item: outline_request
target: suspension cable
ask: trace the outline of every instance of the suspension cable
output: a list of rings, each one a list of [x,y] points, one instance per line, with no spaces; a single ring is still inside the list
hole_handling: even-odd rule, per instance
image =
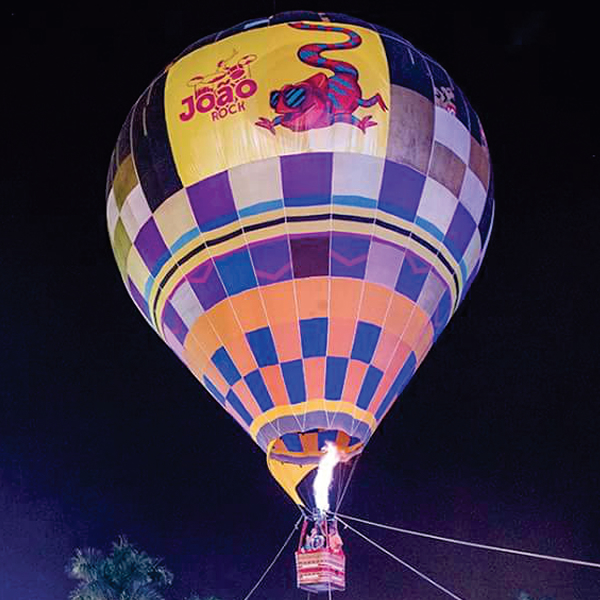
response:
[[[432,579],[395,555],[347,523],[342,520],[338,514],[338,520],[346,527],[385,554],[429,583],[455,600],[464,600],[461,598]]]
[[[284,543],[262,575],[254,586],[250,591],[245,597],[244,600],[249,600],[249,599],[260,585],[266,576],[275,564],[289,543],[298,527],[301,522],[304,518],[302,515],[295,524],[292,530],[288,536]]]
[[[443,537],[401,528],[380,524],[365,520],[345,515],[337,515],[346,519],[360,523],[400,533],[464,546],[509,554],[570,564],[580,566],[595,568],[600,568],[600,564],[598,563],[577,560],[511,549],[470,542],[456,539]]]

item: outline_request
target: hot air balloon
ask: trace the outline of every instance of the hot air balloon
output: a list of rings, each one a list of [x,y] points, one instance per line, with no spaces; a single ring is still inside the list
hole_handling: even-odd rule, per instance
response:
[[[442,67],[391,30],[340,14],[292,12],[243,23],[207,37],[189,47],[156,77],[128,114],[111,159],[107,189],[108,229],[117,264],[128,292],[146,320],[216,400],[266,453],[269,472],[308,516],[316,509],[312,486],[325,443],[334,443],[342,460],[328,498],[337,507],[349,465],[361,452],[461,303],[480,268],[490,236],[494,211],[489,152],[480,121],[467,99]],[[297,555],[299,586],[312,591],[344,588],[344,553],[327,542],[318,548],[304,546],[311,533],[304,531]],[[314,524],[330,528],[336,524],[325,517]]]

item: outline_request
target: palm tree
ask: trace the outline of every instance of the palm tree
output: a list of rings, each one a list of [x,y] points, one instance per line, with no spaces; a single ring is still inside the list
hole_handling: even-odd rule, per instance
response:
[[[113,543],[111,554],[106,557],[101,551],[94,549],[77,549],[67,569],[69,576],[79,582],[78,587],[70,593],[70,600],[164,600],[163,591],[170,586],[173,580],[173,574],[162,565],[160,559],[152,558],[145,552],[139,550],[124,537],[120,537],[118,541]]]

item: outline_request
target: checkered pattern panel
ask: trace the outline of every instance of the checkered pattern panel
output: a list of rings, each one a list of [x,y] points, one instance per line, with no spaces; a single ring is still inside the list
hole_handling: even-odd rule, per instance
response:
[[[489,240],[495,210],[489,154],[479,118],[443,68],[398,36],[388,32],[380,38],[390,66],[389,133],[384,157],[337,151],[298,151],[235,166],[183,187],[173,156],[164,109],[166,73],[157,78],[129,114],[111,161],[108,180],[107,223],[114,254],[129,293],[142,314],[221,405],[264,449],[275,440],[277,452],[297,458],[331,438],[352,447],[366,442],[408,382],[458,306],[477,274]],[[204,44],[267,24],[269,19],[242,24],[191,46],[182,56]],[[272,23],[304,18],[324,19],[317,13],[292,13],[271,19]],[[380,31],[384,29],[336,14],[336,19]],[[319,130],[319,139],[327,139],[327,131]]]

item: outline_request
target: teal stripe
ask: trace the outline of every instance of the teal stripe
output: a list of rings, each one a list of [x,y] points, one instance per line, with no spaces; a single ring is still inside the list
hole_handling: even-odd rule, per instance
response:
[[[278,209],[283,207],[283,200],[274,200],[272,201],[261,202],[246,208],[239,210],[239,214],[242,218],[250,216],[256,215]]]
[[[185,234],[178,239],[170,248],[171,255],[179,250],[189,242],[195,238],[199,237],[200,233],[199,228],[196,227]]]
[[[367,208],[377,208],[377,201],[372,199],[358,196],[347,196],[333,195],[333,204],[343,205],[348,206],[353,206]]]
[[[445,236],[437,227],[428,221],[421,218],[422,217],[416,217],[415,223],[423,229],[433,235],[437,239],[442,242],[443,242]]]

